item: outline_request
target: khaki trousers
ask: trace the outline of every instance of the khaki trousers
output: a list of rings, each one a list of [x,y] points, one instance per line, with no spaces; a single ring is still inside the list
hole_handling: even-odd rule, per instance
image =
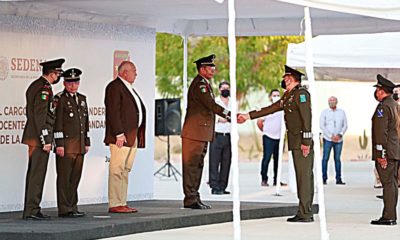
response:
[[[137,150],[137,145],[130,147],[124,147],[119,148],[114,144],[110,144],[110,152],[111,154],[109,168],[108,196],[109,202],[109,208],[114,207],[127,205],[126,200],[127,200],[128,182],[128,175],[131,170]]]

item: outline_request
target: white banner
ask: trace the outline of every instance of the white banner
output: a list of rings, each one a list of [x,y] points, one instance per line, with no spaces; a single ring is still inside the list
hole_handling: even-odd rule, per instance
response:
[[[83,172],[79,188],[79,204],[107,202],[108,165],[109,149],[103,143],[105,133],[104,98],[105,87],[113,78],[115,65],[125,58],[132,60],[137,65],[138,75],[134,87],[140,95],[145,103],[147,110],[146,148],[138,151],[130,177],[129,182],[128,200],[152,199],[153,195],[153,168],[154,150],[153,146],[154,126],[155,70],[155,33],[144,36],[132,41],[79,37],[60,36],[17,32],[0,31],[0,166],[0,211],[8,211],[21,210],[23,205],[25,181],[28,159],[27,146],[20,143],[24,126],[26,121],[25,112],[25,92],[30,83],[41,75],[40,62],[57,58],[66,58],[63,69],[74,67],[80,68],[83,72],[79,91],[87,96],[89,109],[91,146],[89,153],[85,157]],[[42,207],[56,207],[56,180],[55,157],[53,152],[50,156],[43,194]],[[52,88],[55,94],[63,89],[61,82]]]

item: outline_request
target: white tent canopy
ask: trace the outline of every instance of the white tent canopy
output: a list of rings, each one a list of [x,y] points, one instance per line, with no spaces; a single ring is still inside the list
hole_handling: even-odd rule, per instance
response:
[[[396,54],[395,50],[400,48],[400,33],[380,33],[376,34],[363,34],[347,35],[319,36],[312,39],[314,55],[313,55],[315,71],[321,79],[338,78],[343,78],[355,80],[366,80],[375,81],[378,73],[382,74],[391,79],[400,79],[400,54]],[[305,42],[298,44],[289,44],[287,54],[287,64],[296,67],[305,67]]]
[[[56,1],[33,1],[0,2],[0,14],[80,21],[88,22],[135,25],[153,28],[158,32],[164,32],[187,36],[201,35],[218,36],[226,36],[228,22],[227,1],[221,4],[213,0],[199,0],[195,1],[179,0],[153,0],[149,1],[137,0],[91,0],[69,1],[62,0]],[[240,36],[275,35],[298,35],[302,30],[301,23],[304,16],[303,6],[310,6],[313,23],[313,35],[328,34],[367,33],[400,31],[400,23],[392,19],[400,19],[400,2],[395,0],[382,0],[378,1],[370,0],[315,0],[311,1],[291,0],[236,0],[236,34]]]

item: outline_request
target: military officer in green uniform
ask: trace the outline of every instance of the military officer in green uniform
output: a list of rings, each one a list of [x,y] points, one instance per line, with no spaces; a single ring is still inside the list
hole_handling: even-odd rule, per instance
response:
[[[281,99],[275,103],[267,107],[244,114],[239,114],[238,119],[238,123],[242,123],[248,119],[254,119],[283,110],[285,122],[287,130],[288,140],[288,149],[292,151],[295,169],[297,185],[297,192],[299,200],[299,208],[297,214],[293,217],[287,219],[288,222],[313,222],[312,204],[314,192],[313,171],[313,160],[314,156],[311,126],[311,107],[310,94],[301,84],[301,78],[304,74],[290,67],[285,65],[285,73],[281,85],[286,90]]]
[[[371,224],[376,225],[396,225],[397,215],[396,210],[398,199],[397,168],[400,158],[400,147],[399,128],[400,124],[399,117],[400,105],[392,98],[393,90],[396,86],[394,83],[380,75],[377,75],[378,82],[374,86],[376,89],[374,95],[376,99],[379,103],[372,117],[372,158],[375,162],[375,166],[377,170],[380,179],[383,186],[383,198],[384,206],[381,218],[371,221]]]
[[[90,144],[90,140],[88,136],[89,129],[88,108],[86,100],[86,96],[78,92],[82,71],[76,68],[67,69],[63,74],[64,82],[64,90],[55,96],[56,108],[56,119],[54,127],[54,135],[56,150],[57,189],[57,196],[58,216],[71,218],[84,216],[86,213],[78,211],[77,202],[78,204],[78,194],[77,189],[80,181],[84,159],[84,155],[88,152]]]
[[[203,203],[200,198],[199,190],[205,156],[207,151],[208,143],[212,141],[214,137],[215,118],[215,114],[230,120],[230,112],[216,103],[212,88],[209,81],[213,78],[215,70],[215,63],[214,65],[215,54],[201,58],[195,61],[198,72],[198,74],[194,79],[191,84],[188,91],[188,99],[185,119],[181,135],[182,139],[182,153],[183,175],[183,189],[185,197],[183,202],[184,208],[199,209],[210,209],[211,207]]]
[[[43,220],[51,217],[41,213],[40,203],[42,198],[43,187],[46,173],[49,154],[51,150],[53,139],[53,126],[55,118],[55,109],[53,99],[52,84],[56,84],[60,79],[62,72],[61,65],[65,62],[64,58],[41,63],[43,75],[29,86],[26,92],[26,110],[27,120],[22,139],[22,143],[28,145],[29,162],[26,177],[25,193],[23,217],[25,219]]]

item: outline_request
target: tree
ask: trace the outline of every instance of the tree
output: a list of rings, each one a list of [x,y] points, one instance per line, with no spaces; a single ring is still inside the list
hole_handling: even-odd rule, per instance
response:
[[[265,36],[261,37],[237,37],[237,98],[242,108],[248,104],[246,96],[249,92],[264,90],[268,92],[274,88],[278,88],[283,73],[286,56],[287,45],[290,43],[298,43],[303,41],[303,37],[299,36]],[[183,54],[182,37],[167,34],[157,33],[156,63],[157,89],[164,97],[182,97]],[[201,57],[206,56],[212,53],[216,54],[217,71],[212,83],[215,88],[222,80],[229,80],[229,57],[227,37],[190,37],[188,43],[188,80],[193,79],[197,72],[195,66],[192,62]]]

